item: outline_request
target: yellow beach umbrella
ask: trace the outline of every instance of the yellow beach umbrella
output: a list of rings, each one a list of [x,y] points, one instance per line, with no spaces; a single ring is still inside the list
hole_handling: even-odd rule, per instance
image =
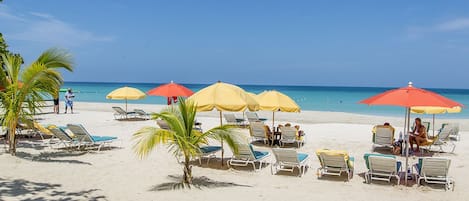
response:
[[[108,94],[106,97],[108,99],[125,100],[126,105],[125,109],[127,113],[127,100],[135,100],[142,99],[146,97],[145,93],[143,92],[138,89],[125,86],[127,87],[124,87],[116,89]]]
[[[222,111],[226,111],[237,112],[248,110],[255,111],[259,109],[259,105],[255,99],[249,95],[241,88],[235,85],[225,83],[218,81],[218,82],[200,90],[189,97],[188,100],[192,100],[196,105],[198,111],[211,111],[215,109],[219,110],[220,120],[220,125],[222,125]],[[222,148],[222,166],[223,164],[223,155],[224,153]],[[222,146],[223,148],[223,141]]]
[[[257,100],[259,103],[259,109],[261,110],[272,111],[272,127],[274,127],[275,113],[276,111],[287,112],[300,112],[300,108],[296,102],[288,96],[282,93],[275,90],[270,90],[272,91],[265,91],[257,95]]]
[[[241,88],[235,85],[230,84],[221,82],[216,83],[211,85],[198,91],[187,99],[192,100],[197,104],[197,111],[211,111],[216,108],[219,111],[229,111],[236,112],[248,110],[255,111],[259,109],[259,105],[255,99],[249,95]]]
[[[411,107],[411,111],[412,113],[423,114],[432,114],[433,116],[433,137],[435,134],[435,114],[454,113],[458,113],[462,111],[462,107],[458,106],[450,108],[444,107],[440,107],[422,106],[414,106],[416,107]]]

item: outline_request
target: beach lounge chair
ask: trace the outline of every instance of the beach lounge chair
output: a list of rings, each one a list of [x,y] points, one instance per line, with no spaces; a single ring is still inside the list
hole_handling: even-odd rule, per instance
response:
[[[257,113],[255,112],[246,112],[246,115],[249,122],[261,121],[265,121],[268,119],[264,118],[259,118]]]
[[[450,126],[448,127],[452,128],[452,132],[450,134],[450,139],[453,139],[457,141],[460,141],[459,124],[457,123],[445,123],[447,124],[442,124],[442,129],[447,126]]]
[[[281,146],[283,147],[286,143],[296,143],[298,148],[304,143],[303,138],[301,138],[298,134],[298,130],[294,127],[290,127],[282,126],[284,127],[280,127],[281,135],[280,141],[279,141]]]
[[[316,151],[316,153],[320,162],[321,167],[317,169],[318,173],[318,177],[322,177],[324,175],[328,175],[339,176],[343,173],[347,173],[347,180],[350,180],[353,176],[353,172],[354,158],[349,156],[348,152],[340,150],[333,150],[321,149]]]
[[[227,163],[228,167],[235,166],[247,166],[250,164],[252,164],[254,171],[260,170],[265,160],[270,154],[269,152],[258,151],[254,150],[251,144],[245,143],[237,143],[238,150],[237,154],[233,149],[233,155],[231,159],[227,161]],[[259,163],[259,167],[257,170],[255,164],[255,163]]]
[[[115,106],[111,108],[116,112],[113,115],[116,120],[123,120],[127,119],[134,118],[137,116],[137,113],[133,111],[129,112],[127,112],[120,107],[117,107]]]
[[[101,148],[107,145],[108,145],[117,139],[117,137],[105,136],[96,136],[90,135],[88,131],[80,124],[67,124],[67,128],[74,134],[75,138],[79,143],[79,146],[86,146],[84,147],[98,145],[98,149],[96,150],[100,151]]]
[[[416,172],[417,181],[418,185],[421,185],[422,180],[428,183],[440,184],[444,184],[446,190],[453,189],[454,191],[454,180],[448,176],[449,168],[450,168],[451,160],[447,158],[427,157],[422,157],[424,158],[419,158],[418,163],[413,166]]]
[[[167,125],[166,121],[159,119],[157,119],[156,122],[157,124],[161,129],[170,130],[170,128],[168,124]]]
[[[134,113],[135,112],[137,117],[145,120],[149,120],[150,118],[150,114],[141,109],[134,109]]]
[[[49,126],[44,127],[44,126],[35,121],[33,122],[33,126],[35,130],[40,136],[43,141],[45,138],[45,136],[52,137],[53,137],[53,133],[46,128],[47,127]]]
[[[276,160],[276,162],[271,165],[271,173],[274,174],[279,171],[288,171],[293,172],[295,167],[299,169],[299,175],[300,177],[305,174],[306,167],[308,164],[309,155],[307,154],[301,153],[297,153],[296,150],[292,149],[288,149],[274,148],[272,150]]]
[[[243,125],[244,119],[238,118],[233,114],[226,114],[225,112],[224,116],[225,120],[226,120],[227,124],[237,125],[239,126]]]
[[[393,147],[394,139],[394,129],[391,127],[390,126],[378,125],[379,126],[375,126],[375,133],[373,136],[372,143],[373,141],[373,150],[375,146],[380,146]]]
[[[161,119],[157,119],[156,122],[158,126],[162,129],[169,130],[171,130],[170,126],[167,123],[167,122]],[[202,123],[198,122],[195,122],[194,125],[193,129],[197,130],[201,132],[203,132],[202,127],[201,128]]]
[[[66,131],[59,127],[54,126],[50,126],[50,127],[46,129],[48,130],[54,135],[55,139],[58,139],[59,141],[59,149],[61,144],[66,148],[71,148],[77,146],[79,146],[79,141],[75,140],[70,136],[68,134]],[[50,140],[49,142],[49,146],[52,147],[51,144]]]
[[[200,147],[200,149],[201,152],[200,155],[198,159],[199,159],[199,163],[200,165],[202,164],[201,160],[203,159],[201,158],[207,158],[207,164],[209,164],[210,159],[216,157],[216,153],[222,150],[222,147],[220,146],[204,146]]]
[[[266,143],[267,145],[268,140],[272,140],[269,137],[268,132],[266,128],[264,123],[259,121],[255,121],[257,122],[251,122],[250,127],[249,125],[250,130],[251,138],[252,136],[252,141],[261,140],[263,140],[265,145]]]
[[[450,140],[450,136],[454,131],[454,127],[450,126],[444,126],[434,138],[428,138],[426,142],[422,143],[419,144],[421,151],[424,147],[428,147],[428,151],[429,149],[430,151],[433,146],[438,146],[440,152],[444,152],[443,147],[444,146],[451,146],[451,153],[453,153],[456,147],[456,144],[452,141]]]
[[[396,156],[392,155],[378,154],[366,153],[364,156],[366,166],[368,170],[365,174],[365,179],[366,183],[370,183],[374,180],[378,180],[390,182],[393,177],[397,179],[397,184],[400,185],[400,179],[399,172],[401,171],[401,167],[402,163],[396,159]]]

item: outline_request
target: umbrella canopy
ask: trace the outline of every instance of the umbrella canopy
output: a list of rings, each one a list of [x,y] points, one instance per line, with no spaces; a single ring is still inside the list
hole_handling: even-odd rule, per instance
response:
[[[192,100],[196,105],[198,111],[211,111],[216,108],[219,112],[220,118],[220,126],[222,123],[222,111],[229,111],[236,112],[248,110],[254,111],[258,109],[259,105],[255,99],[249,95],[241,88],[235,85],[225,83],[218,81],[218,82],[200,90],[188,98],[188,100]],[[222,144],[222,166],[223,164],[223,157],[224,153],[223,148],[223,141]]]
[[[411,111],[412,113],[423,114],[435,114],[454,113],[458,113],[462,111],[462,108],[459,106],[454,107],[450,108],[444,107],[440,107],[422,106],[414,106],[416,107],[411,107]]]
[[[145,98],[145,93],[135,88],[129,87],[125,86],[127,87],[124,87],[116,89],[108,94],[106,97],[108,99],[125,100],[126,104],[126,112],[127,110],[127,100],[136,100]]]
[[[257,100],[259,104],[259,109],[262,110],[274,111],[291,112],[300,112],[300,108],[296,102],[288,96],[282,93],[275,90],[271,90],[269,91],[265,91],[257,95]]]
[[[147,93],[148,95],[157,96],[163,96],[168,98],[168,106],[171,102],[171,99],[176,99],[173,97],[180,97],[178,96],[186,97],[191,96],[194,92],[187,88],[182,85],[174,83],[172,80],[171,82],[167,84],[161,85],[148,91]]]
[[[401,106],[406,108],[406,115],[405,119],[404,132],[407,136],[409,130],[410,118],[410,113],[411,107],[418,106],[425,106],[444,107],[449,108],[458,107],[463,107],[463,105],[457,102],[442,96],[433,92],[418,88],[413,87],[411,82],[409,82],[408,86],[383,92],[383,93],[373,96],[359,102],[363,104],[374,105],[382,105]],[[406,161],[405,168],[408,169],[408,146],[406,141],[406,150],[405,148]],[[405,182],[407,185],[407,170],[405,173]]]
[[[407,107],[422,106],[433,106],[450,108],[458,106],[462,107],[463,105],[459,103],[433,92],[418,88],[413,87],[411,81],[407,87],[390,90],[361,101],[359,102],[363,104],[374,105],[386,105]]]
[[[216,83],[211,85],[198,91],[187,99],[192,100],[196,103],[198,111],[211,111],[216,108],[219,111],[229,111],[236,112],[243,111],[247,110],[254,111],[258,110],[259,105],[255,99],[249,95],[241,88],[235,85],[230,84],[221,82]]]
[[[275,90],[270,90],[272,91],[265,91],[257,95],[257,100],[259,104],[259,109],[262,110],[272,111],[272,127],[274,127],[275,113],[276,111],[287,112],[300,112],[300,108],[297,103],[288,96],[282,93]]]

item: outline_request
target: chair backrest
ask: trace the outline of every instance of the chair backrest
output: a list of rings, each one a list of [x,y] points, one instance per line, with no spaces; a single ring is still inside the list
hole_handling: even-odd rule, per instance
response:
[[[67,128],[72,132],[77,140],[81,142],[94,142],[94,141],[91,136],[85,128],[80,124],[67,124]]]
[[[373,172],[382,172],[393,173],[397,172],[397,161],[395,158],[382,156],[372,155],[368,157],[369,167],[369,169]]]
[[[252,147],[250,144],[246,143],[236,143],[236,144],[238,148],[238,153],[234,153],[234,151],[233,150],[233,155],[234,155],[236,159],[251,160],[255,160],[255,158]]]
[[[322,166],[325,167],[343,168],[347,168],[348,166],[347,161],[345,155],[339,154],[331,154],[324,152],[320,152],[319,155],[320,161]]]
[[[253,112],[246,112],[246,116],[249,122],[258,121],[259,119],[257,113]]]
[[[383,154],[375,153],[365,153],[364,156],[364,158],[367,170],[368,169],[370,169],[369,164],[369,157],[374,156],[381,157],[385,157],[392,158],[396,159],[396,156],[392,155]]]
[[[425,157],[421,159],[421,165],[420,174],[421,176],[438,177],[446,177],[448,174],[449,169],[451,162],[451,160],[447,158],[426,157]]]
[[[224,114],[224,117],[227,123],[231,124],[235,124],[237,123],[236,118],[234,114]]]
[[[33,123],[35,129],[36,129],[40,132],[47,135],[53,135],[50,131],[40,124],[35,121]]]
[[[450,134],[454,135],[458,135],[459,131],[459,123],[451,123],[446,126],[448,126],[452,128],[453,130],[454,131]]]
[[[376,126],[376,132],[374,136],[374,142],[375,144],[384,145],[392,145],[394,138],[394,131],[392,128],[392,127],[387,126],[383,126],[379,125],[381,126]]]
[[[298,157],[298,155],[296,151],[292,149],[285,149],[277,148],[273,148],[272,150],[275,156],[277,163],[282,163],[295,164],[299,164]]]
[[[113,107],[112,107],[115,111],[116,112],[120,114],[125,114],[123,115],[128,114],[120,107],[115,106]]]
[[[449,137],[454,131],[454,127],[453,127],[449,125],[448,125],[444,127],[440,130],[440,131],[437,136],[439,140],[445,141],[449,139]]]
[[[168,125],[166,121],[159,119],[156,120],[158,126],[162,129],[169,130],[170,130],[170,126]]]
[[[59,139],[63,141],[73,141],[73,140],[65,131],[60,128],[56,127],[52,127],[47,129],[55,136]]]
[[[284,141],[295,141],[297,138],[298,130],[296,128],[292,127],[288,127],[282,126],[284,127],[280,127],[281,135],[281,140]]]
[[[251,135],[252,137],[261,138],[266,138],[266,131],[263,122],[251,122],[250,125],[250,129]]]

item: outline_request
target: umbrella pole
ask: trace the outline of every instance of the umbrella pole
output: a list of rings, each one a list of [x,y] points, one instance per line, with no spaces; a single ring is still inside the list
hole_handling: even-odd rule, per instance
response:
[[[433,130],[432,128],[433,132],[432,137],[433,139],[435,135],[435,114],[433,114]]]
[[[407,187],[408,181],[407,183],[408,173],[408,169],[409,163],[408,165],[409,149],[409,142],[408,142],[410,118],[410,108],[406,108],[406,125],[405,130],[404,128],[406,138],[405,140],[406,148],[405,153],[406,157],[405,172],[405,184]]]
[[[128,111],[127,113],[128,109],[127,111],[127,99],[125,99],[125,105],[126,103],[125,107],[126,115],[126,120],[128,118],[127,115]]]
[[[223,139],[221,139],[221,148],[222,146],[221,153],[221,165],[223,168],[224,162],[223,164],[224,158],[224,150],[223,146],[224,142],[223,144]],[[220,126],[222,126],[222,112],[220,109],[219,114],[220,122]]]
[[[274,126],[275,118],[275,111],[273,111],[272,114],[272,132],[275,132],[275,124]]]

